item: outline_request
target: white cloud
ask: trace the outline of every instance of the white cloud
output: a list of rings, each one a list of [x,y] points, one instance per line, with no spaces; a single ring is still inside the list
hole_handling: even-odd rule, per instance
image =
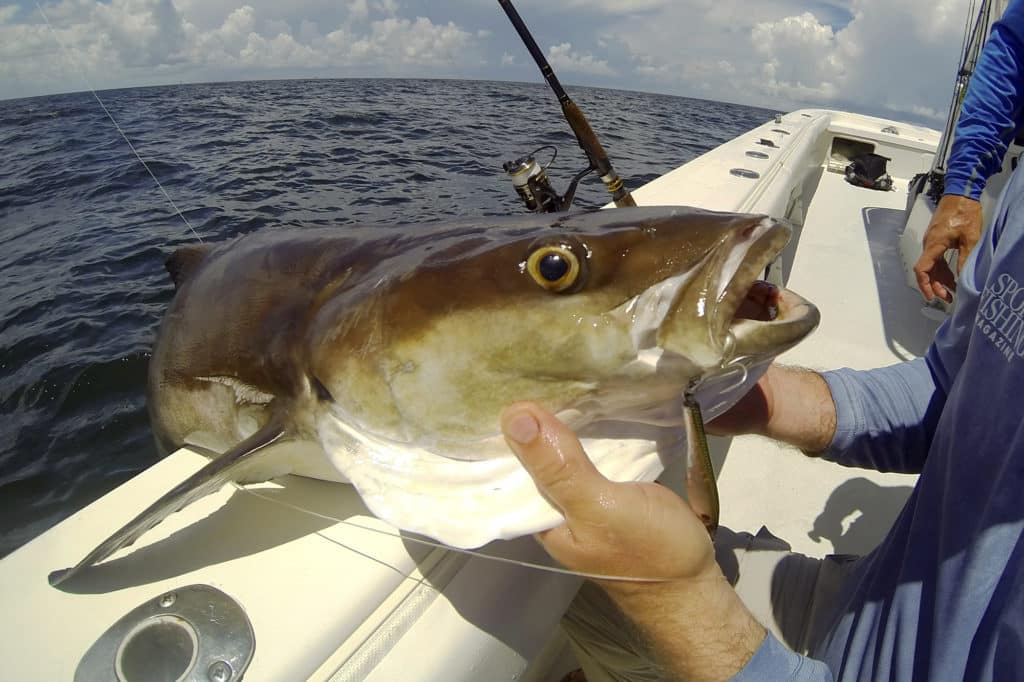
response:
[[[566,42],[550,47],[547,56],[548,60],[555,69],[575,72],[590,75],[611,76],[616,72],[611,68],[606,60],[599,59],[589,54],[584,55],[573,51],[571,43]]]
[[[369,34],[355,35],[347,30],[334,31],[326,37],[332,47],[331,56],[342,63],[365,62],[377,64],[428,66],[453,63],[472,40],[471,34],[452,23],[438,25],[423,16],[414,20],[391,18],[372,22]]]
[[[807,0],[678,0],[669,4],[650,3],[648,15],[613,17],[591,30],[608,49],[602,51],[612,55],[617,47],[620,57],[609,64],[630,64],[633,87],[691,94],[718,99],[790,109],[805,106],[827,106],[923,118],[945,109],[955,73],[968,0],[907,0],[894,4],[886,0],[815,1]],[[603,2],[586,3],[598,9]]]
[[[325,56],[308,46],[298,43],[289,33],[281,33],[269,39],[257,33],[250,33],[245,46],[239,53],[238,58],[241,65],[252,67],[256,66],[277,69],[288,67],[307,67],[314,68],[326,66],[328,61]]]
[[[754,84],[762,91],[772,95],[778,95],[797,100],[830,101],[836,97],[845,74],[842,56],[839,49],[831,26],[820,24],[813,14],[807,12],[797,16],[786,17],[778,21],[760,23],[751,31],[751,40],[758,54],[767,59],[762,65],[763,80]]]
[[[216,64],[229,67],[238,65],[241,60],[241,54],[249,45],[251,37],[259,37],[255,32],[255,10],[250,6],[246,5],[231,12],[219,27],[211,31],[201,31],[189,23],[186,28],[190,56],[192,64]]]
[[[96,32],[110,41],[111,46],[117,53],[122,64],[128,67],[151,67],[180,61],[184,35],[182,19],[170,0],[114,0],[109,4],[97,3],[93,9],[92,18]]]
[[[347,3],[351,17],[358,19],[365,19],[369,14],[369,5],[367,0],[351,0]]]
[[[328,28],[309,21],[289,21],[268,11],[266,17],[251,4],[232,7],[217,24],[203,28],[189,20],[170,0],[112,0],[108,3],[88,0],[64,0],[46,9],[54,30],[42,23],[12,23],[18,8],[13,6],[0,9],[0,97],[26,94],[18,91],[27,87],[55,91],[145,83],[162,78],[172,81],[213,70],[219,75],[236,71],[239,78],[259,77],[260,70],[298,70],[343,67],[357,75],[360,68],[375,68],[379,72],[429,74],[429,69],[448,66],[477,53],[477,41],[487,41],[489,31],[469,31],[450,21],[437,23],[425,17],[403,18],[395,15],[399,6],[392,0],[353,0],[347,3],[346,18]],[[187,7],[190,0],[178,0]]]
[[[753,84],[759,91],[798,102],[840,103],[867,102],[895,113],[910,113],[917,117],[942,118],[955,70],[956,53],[966,13],[964,0],[947,0],[939,3],[909,2],[892,4],[885,0],[853,0],[853,19],[838,32],[820,22],[809,12],[759,24],[751,31],[750,39],[761,61],[762,80]]]
[[[544,0],[519,0],[520,10],[548,51],[548,58],[565,81],[699,96],[786,109],[826,105],[925,118],[946,108],[969,0],[758,0],[567,0],[553,4]],[[476,0],[182,0],[52,0],[43,6],[55,26],[52,32],[27,5],[0,5],[0,97],[49,92],[197,80],[294,76],[407,76],[536,78],[536,72],[499,9]]]
[[[648,12],[664,8],[672,4],[672,0],[563,0],[562,4],[567,8],[577,11],[582,10],[592,10],[611,15],[628,15]]]

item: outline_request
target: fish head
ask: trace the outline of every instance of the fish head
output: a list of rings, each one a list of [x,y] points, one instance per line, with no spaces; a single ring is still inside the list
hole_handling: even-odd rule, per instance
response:
[[[732,381],[733,402],[756,378],[747,368],[761,366],[808,334],[817,323],[817,309],[794,295],[783,296],[776,316],[763,309],[738,320],[741,303],[750,308],[748,292],[790,238],[790,228],[766,217],[672,207],[610,210],[465,231],[439,232],[436,238],[388,259],[378,275],[321,308],[309,329],[310,368],[332,418],[346,424],[352,433],[384,443],[421,446],[460,459],[484,459],[509,455],[500,441],[499,414],[511,402],[530,399],[557,413],[575,429],[606,420],[645,420],[665,404],[677,404],[682,392],[708,378],[727,376],[739,366],[744,381]]]

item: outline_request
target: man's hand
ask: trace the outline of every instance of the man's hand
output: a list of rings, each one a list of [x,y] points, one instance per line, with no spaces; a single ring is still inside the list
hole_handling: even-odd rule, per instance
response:
[[[511,405],[502,415],[502,426],[507,442],[536,483],[538,489],[564,517],[566,522],[537,536],[547,551],[567,568],[585,573],[651,580],[596,580],[640,632],[652,654],[671,679],[729,679],[744,666],[764,640],[765,632],[742,603],[715,562],[713,546],[702,523],[685,502],[665,487],[652,483],[614,483],[605,478],[590,461],[574,433],[552,415],[529,402]]]
[[[955,279],[944,258],[946,251],[955,248],[959,250],[957,272],[961,271],[968,256],[980,239],[982,228],[982,213],[980,201],[957,195],[943,195],[923,238],[923,251],[913,269],[920,289],[926,300],[930,301],[936,296],[948,303],[952,302],[952,294],[956,288]]]
[[[616,483],[605,478],[588,458],[575,434],[554,416],[529,403],[510,406],[503,414],[502,423],[507,442],[535,481],[539,490],[565,518],[565,524],[539,534],[539,539],[550,554],[566,567],[583,573],[654,579],[702,579],[722,575],[715,562],[713,545],[704,526],[687,504],[669,489],[654,483]],[[609,591],[633,588],[629,581],[610,581],[603,585]]]

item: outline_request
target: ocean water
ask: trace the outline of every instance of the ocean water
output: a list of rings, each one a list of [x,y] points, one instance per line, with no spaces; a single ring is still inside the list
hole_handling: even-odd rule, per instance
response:
[[[145,402],[146,367],[157,326],[174,290],[162,264],[174,249],[198,239],[160,190],[90,92],[0,102],[0,505],[0,557],[155,462],[158,456],[149,428]],[[548,173],[560,192],[585,162],[551,92],[542,84],[421,80],[297,80],[186,85],[100,92],[101,99],[197,234],[207,243],[258,230],[371,223],[413,223],[459,216],[514,214],[524,211],[500,165],[544,145],[556,145],[559,154]],[[569,87],[628,186],[633,189],[770,118],[777,112],[723,103],[625,91]],[[580,184],[575,208],[598,207],[608,200],[601,182],[589,177]]]

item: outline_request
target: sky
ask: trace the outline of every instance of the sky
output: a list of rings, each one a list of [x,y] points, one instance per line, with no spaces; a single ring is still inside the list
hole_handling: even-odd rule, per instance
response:
[[[790,110],[810,106],[851,110],[940,126],[948,106],[970,0],[516,0],[516,5],[563,84],[639,90]],[[96,89],[195,82],[308,77],[426,77],[540,82],[539,72],[495,0],[124,0],[19,0],[9,5],[0,0],[0,99]]]

